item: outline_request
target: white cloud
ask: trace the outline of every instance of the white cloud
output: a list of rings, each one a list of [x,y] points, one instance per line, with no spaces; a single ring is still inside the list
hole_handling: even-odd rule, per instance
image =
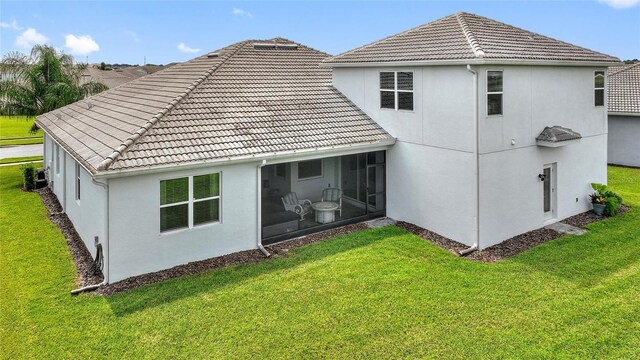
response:
[[[22,30],[23,28],[17,24],[18,23],[14,20],[10,23],[4,22],[0,22],[0,28],[7,29],[18,30]]]
[[[186,45],[186,44],[182,42],[178,44],[177,47],[180,51],[187,53],[196,53],[201,51],[201,49],[199,48],[192,48]]]
[[[32,47],[37,44],[42,44],[46,43],[49,39],[45,36],[37,31],[36,29],[32,28],[28,28],[16,38],[15,45],[18,47],[27,49]]]
[[[623,9],[632,7],[640,3],[640,0],[598,0],[599,2],[610,6],[617,9]]]
[[[237,8],[233,8],[232,10],[232,14],[237,17],[245,17],[251,19],[255,18],[253,17],[255,16],[251,13],[243,9]]]
[[[92,39],[92,37],[88,35],[80,35],[78,36],[71,34],[65,36],[65,47],[69,49],[71,54],[76,55],[87,55],[93,52],[99,51],[100,48],[96,41]]]

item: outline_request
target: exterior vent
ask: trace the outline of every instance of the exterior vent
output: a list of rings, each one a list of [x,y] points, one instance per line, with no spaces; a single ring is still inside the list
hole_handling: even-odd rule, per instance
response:
[[[207,54],[207,57],[210,58],[215,58],[219,57],[219,53],[217,52],[211,52]]]
[[[298,44],[292,43],[253,43],[254,50],[255,49],[296,49],[298,48]]]

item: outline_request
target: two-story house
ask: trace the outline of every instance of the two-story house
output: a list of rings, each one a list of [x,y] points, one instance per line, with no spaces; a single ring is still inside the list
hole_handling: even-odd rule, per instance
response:
[[[480,250],[514,236],[589,209],[588,195],[590,182],[606,182],[606,69],[618,59],[471,14],[458,13],[334,57],[286,39],[252,40],[240,42],[38,117],[37,122],[45,132],[45,159],[53,191],[93,255],[95,237],[104,251],[105,283],[190,262],[250,249],[264,249],[263,245],[321,230],[384,215],[418,225]]]

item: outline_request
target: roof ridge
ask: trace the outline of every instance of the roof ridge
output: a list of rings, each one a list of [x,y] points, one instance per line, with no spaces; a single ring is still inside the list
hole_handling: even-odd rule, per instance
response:
[[[617,71],[613,72],[607,75],[610,76],[616,75],[618,74],[629,70],[635,68],[635,67],[640,65],[640,62],[635,62],[637,63],[622,65],[622,68]]]
[[[211,75],[223,64],[229,59],[241,48],[246,44],[246,41],[242,41],[235,44],[237,47],[220,62],[215,64],[177,96],[166,106],[145,123],[143,126],[130,136],[117,148],[100,163],[97,170],[106,170],[112,164],[128,149],[152,127],[158,122],[170,111],[184,99],[198,86],[207,78]],[[230,45],[228,49],[234,45]]]
[[[472,31],[470,29],[463,15],[467,13],[459,12],[455,14],[455,15],[470,46],[472,51],[476,57],[484,57],[485,53]]]
[[[427,23],[422,24],[404,31],[391,35],[381,39],[376,40],[358,47],[336,55],[327,58],[322,60],[322,62],[331,62],[332,59],[345,55],[364,48],[377,44],[381,42],[385,41],[390,38],[414,31],[433,24],[438,23],[444,20],[457,15],[458,13],[452,14],[432,21]]]

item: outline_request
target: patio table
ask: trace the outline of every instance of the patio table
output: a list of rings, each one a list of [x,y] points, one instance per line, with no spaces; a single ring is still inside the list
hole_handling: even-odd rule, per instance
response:
[[[335,221],[335,210],[339,209],[339,204],[335,202],[324,201],[320,202],[312,203],[312,208],[315,212],[315,218],[316,222],[323,224],[330,223]]]

